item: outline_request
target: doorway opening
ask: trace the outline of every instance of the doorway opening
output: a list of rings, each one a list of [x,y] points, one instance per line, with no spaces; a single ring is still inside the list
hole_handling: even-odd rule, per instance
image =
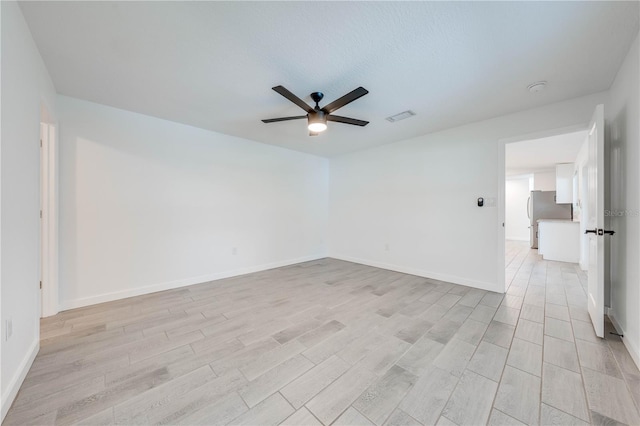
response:
[[[605,311],[605,269],[604,242],[607,235],[614,233],[604,229],[604,110],[602,105],[598,105],[588,126],[569,128],[500,141],[499,151],[502,156],[500,163],[500,201],[499,262],[504,280],[506,293],[520,293],[546,309],[555,309],[554,299],[567,310],[569,300],[582,310],[586,307],[597,337],[604,337]],[[531,293],[529,284],[544,286]],[[529,192],[524,203],[525,191]],[[523,224],[528,225],[526,233]]]
[[[583,182],[581,175],[588,159],[587,129],[512,142],[505,145],[505,240],[528,242],[528,246],[545,259],[578,264],[581,258],[581,235],[584,231],[581,220],[581,209],[584,204],[579,186]],[[550,229],[543,237],[542,229]]]

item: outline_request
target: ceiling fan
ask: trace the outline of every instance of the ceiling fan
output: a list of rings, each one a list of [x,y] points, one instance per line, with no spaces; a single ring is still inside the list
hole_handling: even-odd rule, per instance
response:
[[[285,88],[280,85],[272,88],[272,89],[298,106],[308,113],[305,115],[295,116],[267,119],[261,120],[265,123],[302,119],[307,118],[308,124],[309,136],[315,136],[327,129],[327,121],[331,121],[360,126],[365,126],[370,122],[331,114],[338,109],[348,104],[369,93],[365,88],[359,87],[345,95],[321,108],[319,107],[319,103],[324,97],[323,93],[319,92],[313,92],[310,96],[316,105],[312,108],[301,99]]]

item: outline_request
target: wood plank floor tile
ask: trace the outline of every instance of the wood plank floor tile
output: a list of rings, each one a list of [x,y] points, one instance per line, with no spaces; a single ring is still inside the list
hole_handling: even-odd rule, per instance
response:
[[[557,426],[586,426],[590,424],[567,413],[545,404],[541,404],[541,415],[540,422],[542,425]],[[595,424],[601,424],[600,422]]]
[[[360,394],[378,377],[375,374],[358,366],[350,369],[331,384],[324,389],[308,402],[306,406],[320,421],[326,425],[332,422],[357,399]]]
[[[471,319],[467,319],[458,330],[454,337],[458,339],[474,345],[478,345],[485,333],[488,327],[488,324]]]
[[[395,408],[414,384],[417,379],[415,375],[395,365],[383,376],[366,389],[353,404],[353,407],[363,414],[375,424],[382,425],[392,413]]]
[[[445,347],[445,345],[441,343],[423,336],[418,342],[417,342],[398,360],[396,364],[418,376],[422,375],[429,370],[433,361]]]
[[[327,359],[281,389],[281,392],[295,408],[299,408],[345,372],[350,368],[350,365],[335,355]]]
[[[225,395],[200,409],[194,411],[182,418],[178,424],[185,425],[199,425],[206,426],[227,424],[233,420],[248,412],[248,408],[241,397],[237,393],[233,392]],[[285,405],[283,409],[289,409]]]
[[[442,413],[444,417],[458,425],[478,424],[482,424],[486,423],[490,415],[492,403],[498,387],[498,383],[472,372],[467,369],[460,379],[449,400]]]
[[[416,420],[400,409],[395,409],[387,421],[383,426],[422,426],[422,424]]]
[[[302,355],[298,355],[288,360],[287,360],[254,379],[237,391],[249,407],[252,407],[265,399],[270,395],[276,392],[312,368],[314,364]]]
[[[550,336],[545,335],[544,340],[544,361],[555,365],[564,368],[571,370],[580,373],[580,367],[576,350],[575,344],[567,341]]]
[[[541,382],[540,378],[511,367],[506,365],[504,372],[499,388],[494,405],[497,409],[510,416],[526,424],[537,424],[539,418],[540,390]]]
[[[321,422],[317,419],[304,407],[302,407],[280,424],[280,426],[323,426]]]
[[[331,425],[340,426],[372,426],[375,425],[364,416],[351,406]]]
[[[244,374],[246,378],[250,381],[265,373],[278,365],[299,354],[307,348],[295,339],[282,345],[277,346],[270,350],[259,355],[244,366],[240,367],[240,371]]]
[[[640,424],[640,416],[631,396],[623,380],[585,368],[583,368],[583,375],[589,407],[590,409],[619,422],[629,425],[635,425]]]
[[[468,363],[475,352],[476,346],[455,338],[450,341],[435,359],[432,364],[441,369],[449,372],[453,375],[458,377],[461,376]]]
[[[579,360],[582,367],[597,371],[607,375],[622,379],[623,377],[622,373],[619,368],[614,356],[609,346],[600,344],[577,340],[576,344]]]
[[[514,337],[533,343],[540,345],[544,344],[543,343],[544,328],[543,324],[532,321],[525,319],[521,317],[516,328]]]
[[[586,307],[587,276],[577,265],[546,261],[525,243],[508,242],[505,259],[506,295],[328,258],[67,311],[41,321],[41,348],[3,424],[281,424],[369,424],[384,425],[549,424],[639,424],[640,373],[620,339],[612,334],[601,340],[594,335]]]
[[[580,374],[556,366],[545,362],[542,380],[542,402],[547,404],[584,421],[589,421],[589,416]]]
[[[525,424],[502,412],[494,408],[491,413],[490,418],[487,424],[490,426],[526,426]]]
[[[468,318],[478,321],[486,323],[490,323],[492,320],[498,308],[495,308],[481,304],[475,306],[473,311]]]
[[[542,346],[516,338],[514,338],[511,346],[507,360],[507,365],[514,367],[539,377],[541,377],[542,371],[542,357],[543,353]]]
[[[277,425],[294,413],[293,407],[278,393],[275,394],[243,414],[229,422],[230,425],[247,426],[266,425]]]
[[[507,356],[509,351],[502,347],[483,341],[482,341],[477,348],[472,358],[467,366],[467,369],[486,377],[494,381],[499,382],[506,362]]]
[[[242,401],[235,391],[248,382],[238,370],[231,370],[199,387],[160,406],[156,406],[153,411],[147,412],[147,418],[150,424],[181,424],[187,418],[202,410],[209,410],[210,407],[231,394],[235,394]],[[238,404],[233,404],[234,408]],[[233,402],[233,398],[229,401]]]
[[[209,366],[206,365],[188,374],[173,379],[130,398],[114,407],[113,414],[116,422],[120,424],[141,424],[148,423],[147,413],[155,409],[156,407],[187,393],[192,390],[203,385],[216,377]]]
[[[544,326],[544,334],[571,342],[574,342],[573,332],[572,327],[570,322],[566,321],[559,320],[554,318],[546,318]]]
[[[399,405],[398,408],[424,425],[436,424],[442,410],[445,406],[459,379],[452,375],[447,371],[432,367],[428,372],[419,378],[413,387]]]
[[[488,342],[508,349],[510,347],[513,336],[515,331],[515,327],[501,322],[496,321],[492,321],[486,331],[483,340]]]

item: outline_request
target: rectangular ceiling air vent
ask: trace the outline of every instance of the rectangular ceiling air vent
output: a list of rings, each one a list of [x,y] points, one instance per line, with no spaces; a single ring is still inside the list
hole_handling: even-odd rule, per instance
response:
[[[412,110],[408,110],[403,112],[402,112],[392,116],[385,118],[390,122],[396,122],[410,117],[416,115],[415,112],[411,111]]]

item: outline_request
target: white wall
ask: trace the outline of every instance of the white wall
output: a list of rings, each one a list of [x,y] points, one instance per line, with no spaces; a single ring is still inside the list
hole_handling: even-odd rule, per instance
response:
[[[610,209],[613,214],[610,218],[610,227],[617,232],[611,239],[611,306],[610,315],[625,337],[623,340],[636,362],[640,367],[640,262],[640,177],[640,127],[639,120],[640,114],[639,99],[640,95],[639,76],[640,48],[638,38],[636,38],[610,90],[610,97],[605,110],[608,140],[610,145]]]
[[[330,256],[497,291],[504,291],[504,284],[496,255],[503,233],[497,232],[499,217],[497,206],[476,207],[477,197],[496,198],[502,181],[498,179],[500,139],[513,138],[547,130],[587,124],[596,105],[606,100],[605,92],[419,137],[331,159],[330,205]]]
[[[507,178],[505,184],[505,237],[507,240],[530,241],[530,221],[527,212],[527,204],[530,194],[530,185],[532,178],[528,177]]]
[[[64,309],[175,287],[327,256],[325,239],[328,210],[328,159],[313,156],[71,98],[58,96],[60,153],[60,302]]]
[[[1,359],[1,372],[2,418],[5,415],[39,347],[39,290],[39,139],[41,107],[43,103],[51,114],[55,114],[55,90],[17,4],[3,1],[0,5],[1,11],[1,99],[2,107],[1,144],[1,184],[0,188],[1,212],[1,314],[2,318]],[[5,342],[5,321],[10,318],[13,322],[13,336]]]
[[[545,191],[556,191],[556,173],[554,169],[553,171],[539,172],[534,173],[534,190]]]

